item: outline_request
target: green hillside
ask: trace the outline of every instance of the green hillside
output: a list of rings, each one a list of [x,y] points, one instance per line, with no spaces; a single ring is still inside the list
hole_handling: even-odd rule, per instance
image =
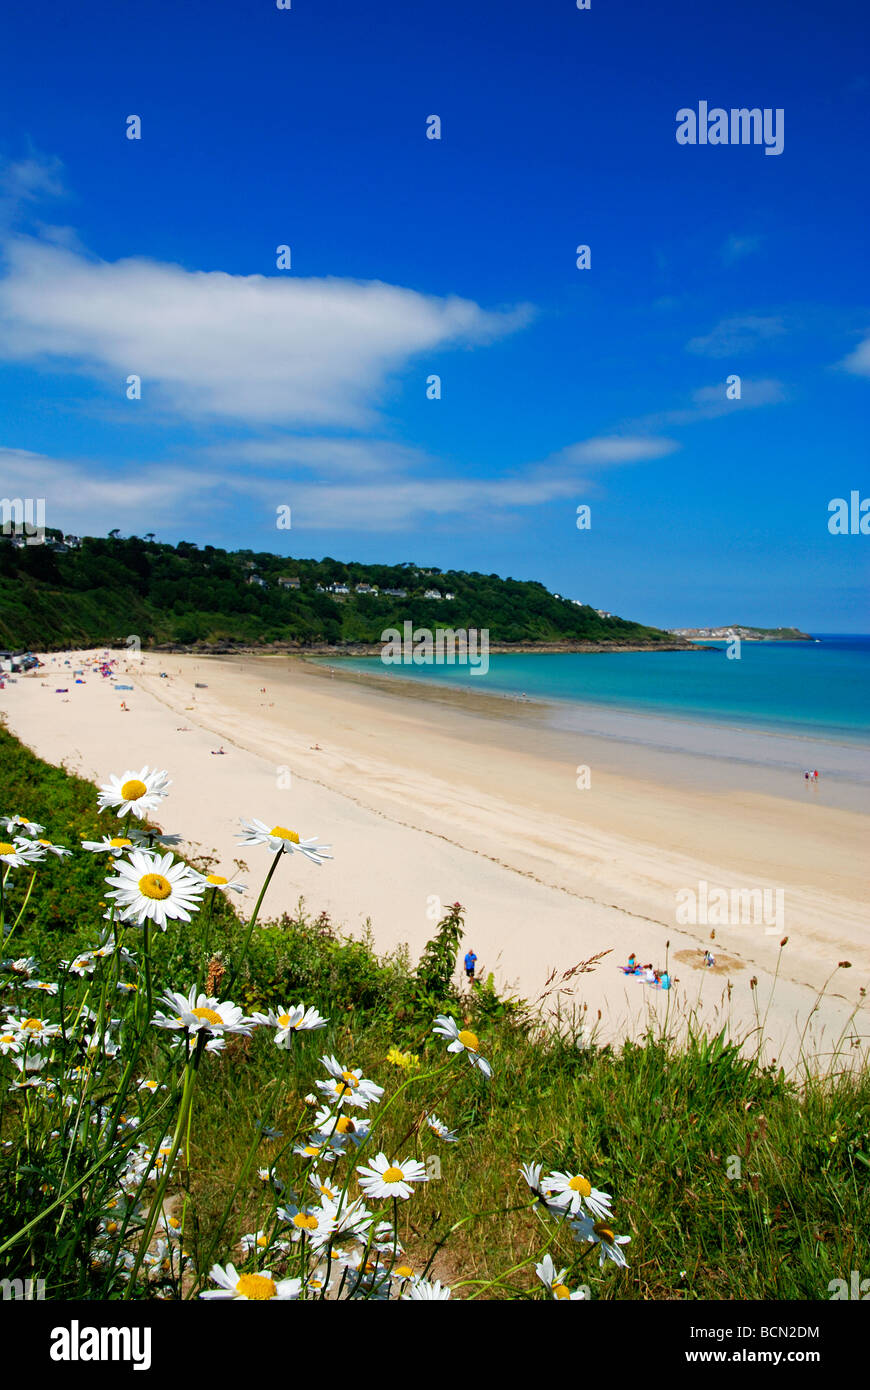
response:
[[[550,593],[542,584],[477,573],[419,568],[413,564],[387,565],[293,558],[245,550],[231,552],[181,541],[176,547],[136,537],[83,538],[78,547],[59,551],[50,534],[46,544],[16,548],[8,538],[0,538],[0,647],[36,649],[110,644],[136,633],[145,645],[298,643],[302,645],[378,643],[383,629],[411,620],[416,626],[489,629],[491,644],[575,642],[657,645],[675,642],[668,633],[615,617],[601,618],[593,607],[579,606]],[[427,589],[453,595],[452,600],[425,598]],[[378,587],[378,594],[355,592],[360,583]],[[281,587],[281,578],[299,580],[299,588]],[[348,587],[347,595],[325,591],[335,584]],[[384,595],[386,589],[405,590],[405,597]]]

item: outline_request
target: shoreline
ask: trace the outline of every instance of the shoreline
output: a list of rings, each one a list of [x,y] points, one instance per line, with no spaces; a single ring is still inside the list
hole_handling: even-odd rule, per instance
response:
[[[779,944],[756,922],[714,928],[717,965],[711,973],[697,965],[712,928],[676,924],[675,893],[703,883],[734,889],[784,889],[787,937],[768,1022],[776,1057],[790,1058],[824,980],[844,957],[853,961],[813,1016],[813,1048],[822,1051],[847,1023],[860,987],[870,987],[864,889],[869,862],[866,814],[825,803],[831,784],[816,798],[778,795],[775,769],[758,769],[759,784],[726,758],[716,779],[711,777],[712,760],[627,745],[546,726],[546,705],[438,688],[383,676],[371,686],[350,671],[331,677],[327,667],[273,653],[246,659],[145,653],[139,663],[118,652],[120,679],[134,685],[122,714],[119,694],[92,672],[62,700],[48,669],[21,678],[1,696],[10,729],[47,761],[66,764],[95,782],[146,762],[167,768],[173,780],[164,827],[186,835],[185,852],[216,854],[223,873],[237,857],[238,816],[254,816],[332,841],[335,861],[318,869],[291,857],[264,906],[268,917],[293,908],[301,895],[313,912],[324,910],[353,935],[370,923],[380,953],[406,943],[415,958],[433,932],[432,900],[466,906],[466,937],[501,990],[535,998],[551,969],[564,970],[605,950],[605,962],[579,983],[590,1019],[600,1013],[604,1041],[638,1035],[640,1005],[661,1016],[669,997],[618,975],[616,965],[630,950],[659,967],[670,958],[680,994],[712,1026],[730,1013],[737,1032],[752,1032],[757,1001],[764,1008],[777,971]],[[580,791],[575,774],[579,763],[591,765],[591,786]],[[244,881],[257,883],[260,868],[248,852]],[[860,1038],[870,1033],[866,1002],[859,1001]],[[221,739],[229,757],[208,756]]]

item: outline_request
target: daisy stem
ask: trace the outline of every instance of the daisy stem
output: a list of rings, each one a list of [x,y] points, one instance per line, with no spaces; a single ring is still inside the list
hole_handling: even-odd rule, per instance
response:
[[[22,916],[26,908],[32,891],[36,876],[36,871],[34,868],[25,897],[15,921],[9,929],[8,934],[5,938],[7,940],[11,937],[21,921]]]
[[[241,1170],[231,1191],[221,1216],[214,1231],[208,1254],[201,1262],[202,1271],[192,1283],[186,1295],[187,1300],[191,1299],[207,1276],[212,1264],[213,1258],[238,1192],[246,1181],[252,1160],[255,1156],[262,1137],[261,1131],[256,1131],[254,1139],[243,1162]]]
[[[531,1204],[526,1202],[514,1207],[507,1208],[499,1207],[486,1212],[473,1213],[453,1224],[435,1246],[420,1277],[426,1278],[431,1267],[437,1255],[453,1234],[468,1222],[489,1216],[509,1214],[515,1211],[521,1211],[528,1210]],[[514,1268],[518,1271],[533,1260],[533,1255]],[[495,1280],[484,1287],[490,1287],[499,1280]],[[506,1273],[498,1278],[507,1278]],[[470,1283],[474,1281],[463,1281],[463,1283]],[[511,1270],[508,1274],[515,1271]]]
[[[163,1206],[166,1191],[181,1142],[193,1096],[201,1048],[198,1044],[193,1059],[187,1064],[180,1106],[170,1152],[165,1161],[152,1204],[145,1222],[140,1244],[125,1292],[125,1301],[132,1296],[136,1279],[154,1232],[158,1218]]]
[[[143,923],[143,950],[145,969],[146,995],[146,1023],[150,1020],[152,1012],[152,984],[150,938],[150,923],[147,917]]]
[[[281,856],[280,852],[274,855],[273,862],[265,879],[249,923],[243,946],[227,982],[221,993],[221,998],[226,999],[237,977],[240,968],[246,956],[255,924],[266,892],[277,867]]]
[[[213,887],[210,894],[204,928],[203,950],[198,980],[199,985],[204,985],[204,973],[207,969],[210,959],[210,950],[211,928],[216,896],[218,891],[217,887]]]

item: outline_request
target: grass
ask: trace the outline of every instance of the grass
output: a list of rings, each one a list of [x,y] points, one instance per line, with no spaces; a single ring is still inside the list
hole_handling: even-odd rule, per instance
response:
[[[568,1017],[553,1028],[526,1006],[499,998],[483,985],[458,995],[449,981],[462,928],[462,911],[449,910],[420,967],[403,951],[381,957],[370,940],[347,939],[327,918],[299,914],[256,928],[245,960],[239,959],[245,927],[221,895],[188,926],[173,925],[155,940],[155,988],[187,988],[211,957],[214,970],[240,968],[231,996],[246,1010],[303,999],[329,1017],[327,1029],[297,1038],[293,1051],[277,1051],[265,1030],[231,1041],[225,1053],[199,1069],[185,1158],[168,1189],[185,1214],[185,1238],[197,1270],[211,1257],[239,1260],[237,1237],[265,1226],[272,1200],[256,1169],[273,1168],[276,1179],[298,1187],[298,1161],[287,1148],[289,1137],[311,1127],[305,1098],[323,1072],[319,1057],[328,1052],[386,1087],[374,1151],[428,1162],[432,1176],[398,1212],[398,1228],[412,1265],[450,1282],[456,1297],[515,1298],[542,1294],[533,1269],[545,1250],[597,1299],[828,1299],[828,1284],[866,1266],[870,1207],[870,1077],[843,1060],[829,1075],[796,1080],[744,1056],[727,1037],[681,1032],[682,1041],[655,1035],[616,1048],[595,1046]],[[0,1158],[0,1246],[31,1220],[38,1224],[0,1255],[4,1278],[48,1273],[49,1297],[106,1296],[118,1289],[89,1267],[89,1250],[100,1240],[95,1208],[76,1196],[48,1221],[39,1217],[63,1178],[27,1139],[25,1093],[8,1094],[5,1080]],[[14,955],[36,955],[44,979],[77,950],[94,943],[102,925],[105,860],[82,852],[45,865],[17,932]],[[70,845],[106,832],[91,785],[46,764],[0,728],[0,807],[44,822],[52,839]],[[629,1236],[628,1269],[603,1268],[535,1206],[518,1170],[521,1162],[542,1162],[546,1170],[578,1171],[613,1196],[616,1230]],[[461,1056],[435,1080],[427,1074],[445,1064],[444,1043],[430,1032],[434,1013],[448,1011],[476,1032],[494,1073],[488,1082]],[[163,1040],[152,1028],[137,1059],[136,1076],[169,1066]],[[432,1109],[461,1140],[444,1145],[419,1118]],[[390,1046],[419,1058],[419,1069],[410,1071],[386,1061]],[[116,1068],[105,1067],[101,1103],[111,1104]],[[285,1137],[273,1140],[256,1129],[258,1121]]]

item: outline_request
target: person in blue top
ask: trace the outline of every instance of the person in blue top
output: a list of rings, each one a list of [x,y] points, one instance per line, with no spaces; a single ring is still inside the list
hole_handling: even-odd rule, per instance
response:
[[[660,975],[659,980],[660,985],[663,990],[667,990],[671,987],[671,982],[669,974],[667,970],[663,970]]]
[[[474,979],[477,956],[472,949],[465,955],[464,966],[467,978],[471,983]]]

